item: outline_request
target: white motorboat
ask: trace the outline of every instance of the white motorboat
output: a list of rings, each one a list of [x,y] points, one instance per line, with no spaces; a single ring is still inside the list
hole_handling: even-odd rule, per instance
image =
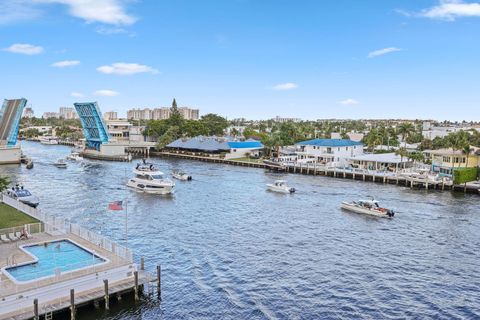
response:
[[[44,136],[40,138],[40,143],[48,145],[56,145],[58,144],[58,140],[55,138],[51,136]]]
[[[169,179],[164,177],[164,173],[158,170],[154,165],[149,163],[144,162],[141,164],[137,164],[136,168],[132,172],[136,175],[128,180],[127,186],[135,189],[140,192],[143,192],[153,194],[161,194],[163,195],[172,193],[175,185],[173,181]]]
[[[365,214],[378,217],[387,218],[393,218],[394,214],[395,214],[393,210],[381,207],[380,206],[377,200],[372,199],[370,200],[363,200],[348,202],[342,202],[341,208],[345,210],[351,211],[357,213]]]
[[[172,173],[172,177],[176,179],[184,181],[188,181],[192,180],[192,176],[191,176],[186,173],[182,171],[176,170],[175,169]]]
[[[267,189],[274,192],[285,193],[293,193],[296,191],[295,188],[290,187],[288,186],[286,181],[284,180],[276,180],[275,182],[271,184],[267,184]]]
[[[16,186],[6,190],[6,195],[18,201],[31,207],[36,208],[39,204],[39,198],[33,195],[30,191],[26,189],[22,186],[17,185]]]
[[[76,161],[82,161],[85,159],[79,154],[81,153],[75,152],[71,152],[71,154],[66,157],[66,159]]]
[[[58,168],[67,168],[67,164],[64,159],[58,159],[53,165]]]

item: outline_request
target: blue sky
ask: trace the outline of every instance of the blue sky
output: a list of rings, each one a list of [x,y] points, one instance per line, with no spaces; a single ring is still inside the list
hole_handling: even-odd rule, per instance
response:
[[[202,114],[213,112],[232,118],[269,119],[277,115],[307,119],[330,118],[424,118],[460,120],[480,120],[480,1],[401,0],[208,0],[144,1],[98,0],[1,0],[0,5],[0,98],[27,97],[37,115],[77,101],[98,101],[102,111],[118,111],[122,116],[128,108],[168,106],[174,96],[180,105],[199,108]]]

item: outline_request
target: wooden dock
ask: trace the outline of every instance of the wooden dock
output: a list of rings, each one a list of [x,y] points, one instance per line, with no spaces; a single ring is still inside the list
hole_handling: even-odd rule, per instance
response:
[[[280,166],[270,166],[266,164],[223,159],[216,157],[207,157],[198,155],[170,152],[151,152],[152,156],[180,158],[199,161],[225,164],[238,166],[267,169],[275,171],[297,174],[311,175],[315,175],[337,178],[357,180],[386,184],[393,184],[406,187],[413,189],[436,190],[443,190],[461,191],[467,193],[475,193],[480,194],[480,189],[462,185],[454,185],[449,181],[445,179],[439,180],[435,180],[405,176],[399,173],[372,171],[352,169],[331,168],[315,164],[303,164],[299,163]]]

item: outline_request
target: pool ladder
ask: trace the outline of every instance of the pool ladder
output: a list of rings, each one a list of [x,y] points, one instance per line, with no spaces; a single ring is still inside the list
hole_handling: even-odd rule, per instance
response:
[[[50,309],[52,309],[50,305],[46,305],[48,306],[45,306],[44,311],[45,309],[44,319],[47,320],[52,320],[53,318],[53,311]]]

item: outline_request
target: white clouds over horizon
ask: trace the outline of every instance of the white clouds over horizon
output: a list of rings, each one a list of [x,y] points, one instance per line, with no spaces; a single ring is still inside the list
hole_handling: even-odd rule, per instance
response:
[[[272,87],[273,90],[277,91],[281,91],[292,90],[298,88],[298,85],[294,83],[288,82],[286,83],[278,84]]]
[[[347,98],[349,99],[346,99],[339,101],[340,104],[345,105],[358,105],[359,103],[360,102],[356,100],[351,98]]]
[[[373,58],[384,55],[390,53],[401,51],[402,51],[402,49],[394,47],[389,47],[381,49],[380,49],[373,51],[368,54],[368,58]]]
[[[159,71],[149,66],[135,63],[128,63],[118,62],[120,63],[115,63],[108,65],[101,66],[96,69],[97,71],[105,74],[124,75],[131,75],[139,73],[145,73],[158,74]]]
[[[52,64],[50,65],[53,67],[61,68],[68,67],[72,67],[77,65],[80,64],[80,61],[76,60],[62,60],[64,61],[59,61]]]
[[[21,54],[30,55],[35,55],[40,54],[44,52],[44,48],[40,46],[37,46],[29,44],[24,44],[18,43],[16,44],[12,44],[10,47],[2,49],[4,51]]]
[[[119,94],[119,92],[111,90],[105,89],[101,89],[103,90],[98,90],[94,92],[94,95],[99,96],[107,97],[111,97],[118,96]]]

